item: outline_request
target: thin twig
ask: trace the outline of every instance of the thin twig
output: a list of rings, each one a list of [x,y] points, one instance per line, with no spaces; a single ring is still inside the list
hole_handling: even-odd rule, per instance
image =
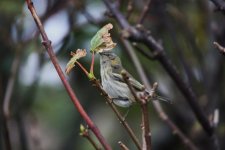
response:
[[[11,117],[10,116],[10,102],[14,88],[16,78],[16,74],[17,74],[20,62],[20,60],[21,56],[20,56],[19,52],[18,52],[15,57],[12,64],[10,77],[7,84],[5,96],[3,102],[3,108],[4,116],[7,118]]]
[[[64,74],[53,51],[50,40],[49,40],[47,35],[41,22],[39,17],[38,16],[31,0],[26,0],[28,8],[30,11],[37,26],[39,30],[43,40],[43,44],[45,47],[55,68],[67,91],[72,101],[80,114],[88,125],[89,127],[95,135],[104,148],[108,150],[111,150],[111,148],[105,140],[100,131],[93,122],[83,108],[76,96],[71,87],[67,81]]]
[[[3,101],[3,125],[5,132],[4,130],[5,143],[7,150],[11,150],[10,132],[9,121],[11,113],[10,110],[10,103],[14,88],[17,75],[20,64],[21,57],[21,53],[17,51],[12,63],[11,69],[9,70],[11,71],[9,79],[7,84],[6,91]]]
[[[204,130],[209,136],[212,136],[214,132],[214,128],[211,125],[208,119],[202,109],[198,103],[198,101],[196,95],[190,86],[185,83],[184,78],[183,80],[175,67],[175,66],[166,54],[162,45],[158,42],[153,37],[146,33],[141,32],[137,30],[129,24],[121,12],[116,8],[114,3],[112,3],[107,0],[103,0],[107,7],[115,17],[118,23],[122,29],[127,31],[129,35],[127,38],[132,41],[144,43],[154,54],[157,54],[157,59],[168,73],[174,81],[186,99]]]
[[[138,24],[143,24],[143,22],[150,8],[151,0],[148,0],[146,4],[144,6],[143,10],[137,23]]]
[[[82,64],[77,61],[74,63],[78,64],[78,65],[85,74],[87,77],[89,73],[88,72],[84,67]]]
[[[210,0],[213,4],[214,2],[214,4],[217,8],[217,9],[223,13],[225,16],[225,2],[222,0]]]
[[[93,74],[94,67],[95,57],[95,53],[93,51],[92,56],[92,58],[90,70],[90,73]]]
[[[142,150],[149,150],[153,149],[151,147],[151,133],[149,123],[148,106],[148,102],[146,98],[140,98],[138,97],[136,91],[135,93],[134,89],[129,81],[129,76],[128,78],[127,72],[123,71],[121,72],[123,73],[121,73],[125,82],[128,86],[130,90],[136,101],[140,104],[142,112],[142,122],[144,134],[144,136]]]
[[[130,19],[128,18],[130,17],[133,10],[133,1],[131,0],[129,0],[128,3],[126,17],[126,19]]]
[[[129,125],[124,119],[118,110],[112,102],[112,100],[104,90],[101,85],[99,81],[95,79],[93,79],[91,80],[94,86],[96,86],[100,93],[104,96],[107,101],[107,102],[116,115],[119,120],[124,127],[127,131],[132,140],[139,150],[141,150],[141,146],[136,136],[133,131],[130,127]],[[95,22],[94,18],[89,13],[88,18],[86,15],[88,22],[89,20],[91,24],[92,23]],[[92,55],[92,62],[94,58],[93,58],[94,56]],[[80,64],[80,65],[78,64],[79,66],[83,66]],[[96,22],[95,25],[98,25]],[[92,64],[94,64],[93,62]],[[83,68],[82,70],[84,70]]]
[[[101,149],[97,144],[96,142],[95,144],[95,142],[90,135],[89,132],[88,128],[85,128],[82,124],[80,127],[80,135],[88,140],[96,150],[101,150]]]
[[[222,46],[217,42],[213,42],[214,46],[221,52],[221,54],[225,55],[225,48]]]
[[[101,84],[98,80],[94,79],[90,81],[94,84],[93,85],[98,89],[102,96],[103,95],[107,101],[108,104],[114,112],[119,120],[126,130],[131,138],[138,149],[139,150],[141,150],[141,146],[138,140],[138,139],[133,131],[130,127],[128,123],[125,121],[123,117],[118,110],[115,105],[114,105],[112,100],[104,90],[101,85]]]
[[[156,58],[156,55],[155,57],[153,53],[152,55],[152,53],[148,51],[148,52],[144,50],[144,49],[137,45],[137,43],[133,42],[132,45],[133,46],[143,55],[147,57],[152,59],[153,60],[157,59]]]
[[[6,150],[12,150],[12,148],[10,140],[10,135],[9,130],[10,132],[9,126],[8,126],[6,118],[3,116],[2,122],[3,121],[2,125],[2,129],[3,131],[2,132],[3,138],[5,142],[4,142]]]
[[[196,150],[198,149],[196,145],[185,135],[167,115],[164,111],[161,105],[158,101],[152,101],[153,103],[153,105],[159,115],[160,118],[167,123],[167,125],[171,128],[173,133],[176,134],[187,147],[192,150]],[[143,84],[144,82],[147,89],[152,89],[148,79],[141,64],[132,47],[130,43],[126,40],[122,38],[121,38],[123,45],[124,43],[125,49],[131,57],[132,62],[133,60],[134,65],[137,70],[137,72],[139,75],[142,81]]]
[[[129,150],[129,148],[124,144],[120,141],[118,143],[120,146],[122,150]]]

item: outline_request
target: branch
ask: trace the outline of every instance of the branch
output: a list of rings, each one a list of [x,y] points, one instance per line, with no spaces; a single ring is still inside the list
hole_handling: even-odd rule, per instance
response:
[[[142,32],[133,27],[129,24],[125,18],[115,6],[115,4],[110,2],[107,0],[103,0],[107,7],[115,17],[120,26],[123,30],[127,31],[128,35],[127,37],[129,40],[144,43],[153,53],[157,55],[156,59],[161,63],[164,68],[168,73],[174,81],[186,99],[193,111],[206,133],[210,136],[212,136],[214,132],[214,130],[209,121],[205,115],[203,111],[197,102],[196,94],[195,94],[190,86],[186,84],[184,80],[183,80],[175,67],[167,56],[162,45],[158,42],[151,36],[144,32]]]
[[[88,128],[85,128],[81,123],[80,128],[80,135],[88,140],[96,150],[100,150],[102,149],[98,147],[98,146],[92,138],[89,133],[89,132]]]
[[[93,74],[94,66],[95,59],[95,55],[93,51],[92,56],[92,58],[90,70],[90,73]]]
[[[13,93],[16,77],[18,70],[20,62],[21,56],[20,52],[17,52],[17,53],[13,61],[11,68],[11,72],[10,77],[7,84],[6,91],[3,102],[3,110],[4,116],[6,119],[10,117],[10,101]]]
[[[120,146],[122,150],[129,150],[127,146],[120,141],[118,143]]]
[[[134,42],[133,41],[132,46],[136,48],[134,49],[136,49],[143,55],[149,58],[149,59],[152,58],[150,59],[155,60],[156,56],[150,52],[149,51],[147,52],[142,48],[137,45],[138,44]],[[124,40],[123,38],[122,40]]]
[[[100,93],[104,96],[107,101],[107,102],[116,115],[119,120],[122,124],[128,133],[131,138],[138,149],[141,150],[141,146],[136,136],[133,131],[128,124],[124,119],[120,113],[112,102],[112,100],[104,90],[102,87],[101,83],[97,80],[95,79],[91,79],[91,83],[92,82],[94,86],[96,86]],[[87,20],[91,23],[94,23],[94,25],[98,25],[100,23],[96,23],[95,20],[92,16],[93,15],[88,14],[88,16],[86,16]],[[92,64],[94,64],[93,62],[94,56],[92,53]]]
[[[173,133],[177,135],[186,146],[191,150],[196,150],[198,149],[195,145],[176,125],[169,117],[164,111],[161,105],[158,101],[153,101],[153,105],[159,115],[159,116],[163,121],[167,123],[167,124],[171,129]],[[149,81],[139,60],[137,56],[136,56],[134,51],[130,43],[126,40],[122,38],[121,38],[123,45],[124,43],[125,49],[131,57],[132,62],[133,60],[134,65],[137,70],[137,72],[139,75],[142,81],[142,83],[145,83],[145,87],[146,85],[147,89],[151,89],[151,87]]]
[[[146,4],[145,4],[142,12],[139,19],[137,24],[143,24],[143,22],[146,16],[148,11],[149,11],[151,2],[151,0],[148,0]]]
[[[222,0],[210,0],[217,8],[217,9],[223,13],[225,16],[225,2]]]
[[[51,41],[49,40],[47,35],[41,22],[39,17],[38,17],[35,9],[31,0],[26,0],[27,5],[39,30],[43,40],[43,44],[46,49],[53,64],[57,72],[69,95],[71,99],[78,111],[85,121],[89,127],[98,139],[99,141],[105,149],[110,150],[111,150],[111,148],[105,140],[103,136],[101,134],[99,130],[90,118],[83,108],[76,96],[71,87],[67,81],[60,66],[59,65],[58,61],[53,51],[53,49],[51,45]]]
[[[129,0],[128,3],[127,9],[126,18],[129,19],[129,17],[130,17],[133,10],[133,1],[131,0]]]
[[[7,150],[11,150],[12,148],[10,138],[10,129],[9,120],[11,115],[10,108],[10,103],[11,99],[14,89],[16,79],[18,71],[20,65],[21,57],[21,51],[20,53],[18,49],[16,52],[16,53],[15,57],[14,57],[10,71],[10,76],[7,85],[6,90],[3,101],[3,125],[4,131],[3,133],[5,141],[6,148]]]
[[[130,90],[136,101],[140,104],[142,112],[142,126],[144,133],[144,139],[142,149],[145,150],[150,150],[152,149],[151,142],[151,133],[149,125],[149,121],[148,108],[148,101],[145,97],[141,98],[137,96],[137,94],[134,90],[130,82],[129,83],[129,78],[127,73],[126,71],[122,71],[122,73],[121,73],[125,82],[128,86]]]
[[[225,55],[225,48],[218,43],[217,42],[213,42],[214,46],[219,50],[221,54]]]
[[[97,87],[96,88],[100,91],[98,92],[102,93],[100,94],[104,96],[107,101],[107,102],[116,115],[119,120],[126,130],[131,138],[138,149],[139,150],[141,150],[141,146],[136,136],[133,131],[130,127],[129,125],[124,119],[118,110],[115,105],[114,105],[112,100],[104,90],[101,85],[99,81],[95,79],[94,79],[90,81],[94,84],[92,85]]]

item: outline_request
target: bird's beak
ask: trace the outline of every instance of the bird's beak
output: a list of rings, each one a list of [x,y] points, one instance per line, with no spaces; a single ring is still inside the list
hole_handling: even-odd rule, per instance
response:
[[[105,52],[99,52],[99,53],[101,56],[105,54],[102,54]]]

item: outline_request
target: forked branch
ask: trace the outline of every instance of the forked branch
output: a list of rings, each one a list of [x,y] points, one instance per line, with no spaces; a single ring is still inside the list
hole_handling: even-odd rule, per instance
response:
[[[26,0],[28,8],[30,11],[37,26],[39,30],[43,40],[43,42],[42,42],[47,51],[52,62],[64,86],[70,97],[76,108],[87,124],[91,130],[95,135],[104,148],[108,150],[111,150],[111,148],[105,140],[100,131],[93,122],[83,108],[76,96],[71,87],[67,81],[64,74],[53,51],[53,49],[51,45],[51,41],[49,40],[47,35],[42,24],[40,19],[36,12],[36,11],[31,0]]]
[[[172,79],[173,79],[177,86],[185,97],[190,106],[204,130],[211,137],[214,133],[214,129],[211,125],[209,121],[199,104],[195,93],[192,89],[181,77],[177,71],[174,64],[172,62],[166,54],[164,50],[164,48],[160,43],[156,41],[154,37],[144,32],[138,30],[134,27],[130,25],[122,13],[117,9],[116,5],[108,0],[103,0],[106,5],[106,6],[111,12],[117,21],[121,28],[121,29],[126,31],[127,36],[126,36],[130,41],[143,43],[144,44],[155,54],[156,54],[156,59],[161,63],[164,68],[168,73]]]
[[[142,150],[150,150],[152,149],[151,142],[151,134],[149,122],[148,107],[148,98],[150,97],[146,97],[143,95],[141,94],[139,97],[137,94],[134,90],[129,80],[129,78],[126,71],[122,71],[121,73],[125,82],[128,86],[130,90],[136,101],[137,102],[140,104],[142,112],[142,126],[144,134],[144,138],[142,144],[143,142],[142,146]]]
[[[114,105],[112,100],[104,90],[101,85],[101,84],[98,80],[94,79],[90,81],[93,83],[93,84],[105,98],[106,99],[108,104],[114,112],[119,120],[126,130],[136,146],[138,150],[142,150],[141,147],[140,143],[139,143],[138,139],[133,131],[129,125],[124,119],[123,117],[118,110],[115,105]]]

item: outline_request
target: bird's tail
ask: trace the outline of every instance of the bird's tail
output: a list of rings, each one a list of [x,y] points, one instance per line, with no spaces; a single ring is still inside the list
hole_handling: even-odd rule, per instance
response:
[[[148,96],[152,95],[152,100],[158,100],[166,102],[172,104],[172,101],[168,98],[157,95],[154,91],[147,91],[146,89],[145,94]]]
[[[172,104],[172,101],[168,98],[157,95],[156,94],[153,98],[153,100],[158,100],[166,102]]]

